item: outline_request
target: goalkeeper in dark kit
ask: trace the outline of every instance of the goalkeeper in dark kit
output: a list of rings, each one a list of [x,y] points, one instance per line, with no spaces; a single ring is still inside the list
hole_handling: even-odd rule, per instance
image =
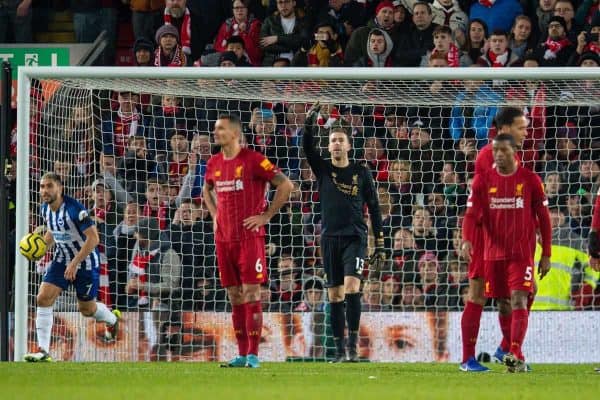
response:
[[[318,130],[317,122],[320,106],[318,102],[308,111],[303,137],[303,148],[308,162],[317,179],[321,206],[321,251],[330,305],[330,322],[336,348],[336,354],[332,362],[358,362],[357,344],[361,311],[360,287],[367,249],[368,230],[364,218],[364,205],[368,208],[376,243],[375,251],[369,261],[369,268],[378,270],[386,260],[381,214],[375,185],[370,171],[367,167],[349,160],[351,145],[349,134],[343,126],[335,126],[330,129],[328,140],[328,150],[332,159],[324,159],[316,148],[314,137]],[[346,344],[345,335],[345,327],[346,321],[348,326],[348,339]]]

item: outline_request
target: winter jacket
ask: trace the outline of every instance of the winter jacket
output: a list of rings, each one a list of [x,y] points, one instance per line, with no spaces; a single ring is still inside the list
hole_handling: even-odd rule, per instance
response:
[[[247,23],[247,28],[244,32],[237,29],[237,22],[232,18],[228,18],[221,26],[214,42],[214,49],[218,52],[222,52],[226,51],[227,41],[230,37],[236,35],[241,37],[244,41],[245,49],[251,64],[255,66],[260,66],[262,59],[262,50],[259,44],[260,40],[261,24],[260,20],[256,19],[252,16],[249,16]]]
[[[344,64],[348,66],[353,66],[359,60],[363,59],[367,56],[368,40],[370,34],[373,29],[379,29],[386,32],[391,39],[395,47],[397,46],[400,39],[400,33],[394,28],[390,30],[385,30],[378,25],[374,18],[367,23],[367,25],[359,28],[354,31],[351,36],[346,47],[344,57]]]
[[[426,52],[434,47],[433,38],[433,30],[438,26],[432,23],[429,27],[423,30],[420,30],[413,26],[413,29],[404,36],[396,48],[395,55],[396,64],[405,67],[418,67],[423,56]]]
[[[520,60],[518,56],[509,48],[508,49],[507,60],[503,67],[510,67],[519,66]],[[483,67],[492,67],[493,63],[491,59],[489,54],[491,50],[484,54],[475,62],[479,65]]]
[[[264,54],[263,61],[263,66],[271,66],[273,62],[280,54],[289,52],[294,53],[300,48],[303,41],[309,37],[309,29],[308,22],[300,12],[296,12],[296,19],[292,34],[285,34],[279,13],[275,13],[266,18],[261,28],[260,35],[261,38],[269,36],[278,36],[278,42],[263,49]]]
[[[394,44],[389,34],[385,31],[378,28],[373,28],[369,33],[366,43],[366,55],[357,61],[353,66],[362,67],[392,67],[392,59],[391,55],[393,51]],[[374,54],[371,50],[369,44],[370,38],[375,30],[382,32],[385,39],[386,45],[385,51],[381,54]]]
[[[492,7],[488,7],[484,6],[477,1],[473,3],[470,9],[469,19],[472,20],[476,18],[483,20],[487,25],[489,33],[499,29],[509,33],[511,29],[514,21],[517,16],[523,14],[523,8],[518,0],[496,0]]]
[[[469,19],[467,15],[460,7],[459,3],[455,0],[450,10],[444,8],[439,2],[439,0],[435,0],[430,5],[432,10],[433,18],[433,23],[438,25],[445,26],[443,25],[449,26],[452,31],[459,29],[466,32]],[[402,0],[402,3],[407,10],[412,14],[413,6],[420,0]]]

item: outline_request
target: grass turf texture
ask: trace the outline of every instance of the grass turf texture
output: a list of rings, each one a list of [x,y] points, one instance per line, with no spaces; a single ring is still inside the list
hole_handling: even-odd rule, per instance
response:
[[[493,372],[484,374],[467,374],[459,372],[456,364],[385,364],[369,363],[333,365],[322,363],[263,363],[260,369],[223,369],[212,363],[59,363],[45,364],[1,363],[0,368],[0,391],[2,399],[80,399],[84,400],[151,399],[238,399],[344,399],[373,399],[408,398],[412,400],[441,398],[461,400],[487,399],[598,399],[600,395],[600,374],[595,373],[592,365],[534,365],[532,374],[507,374],[501,365],[492,365]]]

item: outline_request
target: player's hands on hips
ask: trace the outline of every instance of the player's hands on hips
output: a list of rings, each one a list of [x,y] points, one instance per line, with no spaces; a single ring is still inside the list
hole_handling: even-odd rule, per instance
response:
[[[465,262],[470,263],[472,259],[472,244],[468,241],[463,241],[461,248],[461,255]]]
[[[550,270],[551,266],[550,257],[546,256],[542,256],[539,262],[538,271],[540,278],[540,280],[543,279]]]
[[[78,268],[78,264],[74,263],[75,262],[70,262],[66,268],[64,274],[65,279],[69,281],[74,281],[77,273]]]
[[[320,102],[316,102],[310,109],[307,114],[305,121],[305,130],[314,133],[313,130],[317,124],[317,121],[321,107]]]
[[[243,222],[244,229],[245,228],[249,230],[257,230],[268,223],[270,219],[266,214],[259,214],[261,215],[257,215],[246,218]]]

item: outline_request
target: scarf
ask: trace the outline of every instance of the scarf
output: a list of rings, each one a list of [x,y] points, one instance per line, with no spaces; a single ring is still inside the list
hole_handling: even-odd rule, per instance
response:
[[[186,8],[183,17],[183,21],[181,27],[180,34],[180,38],[181,44],[183,48],[183,52],[187,55],[191,55],[191,16],[188,8]],[[165,8],[164,13],[164,24],[172,24],[172,17],[170,8]]]
[[[318,67],[327,67],[329,66],[331,54],[329,49],[326,47],[324,48],[317,44],[315,44],[310,50],[307,55],[308,66],[311,67],[315,66]],[[338,45],[334,55],[343,61],[343,53],[341,47]]]
[[[594,42],[590,42],[585,48],[584,52],[586,51],[590,51],[596,53],[596,54],[600,54],[600,45],[599,45]]]
[[[160,204],[158,210],[154,211],[148,203],[146,203],[143,208],[142,216],[147,217],[153,217],[158,218],[159,226],[160,229],[163,230],[167,229],[167,225],[168,211],[167,205],[163,203]]]
[[[507,51],[500,55],[497,55],[490,50],[488,52],[488,57],[491,63],[492,63],[491,67],[504,67],[508,61],[509,55],[508,49]]]
[[[567,38],[565,38],[559,41],[552,40],[549,36],[544,45],[546,48],[543,58],[546,60],[555,59],[560,51],[571,43]]]
[[[153,257],[158,253],[159,249],[152,251],[144,252],[139,249],[135,254],[129,266],[129,271],[133,276],[137,277],[139,282],[142,287],[148,282],[147,271],[148,266]],[[138,294],[138,306],[144,306],[149,304],[148,293],[144,290],[139,289]]]
[[[460,65],[460,60],[459,51],[457,47],[452,43],[451,42],[449,50],[446,55],[447,63],[448,63],[448,67],[459,67]],[[434,48],[432,51],[431,55],[437,54],[438,53]]]
[[[119,107],[117,114],[118,119],[115,123],[114,136],[114,140],[115,152],[117,156],[121,156],[125,154],[126,148],[127,137],[136,135],[137,133],[140,116],[135,106],[130,114],[124,114]]]
[[[329,117],[327,119],[321,114],[318,115],[317,122],[318,125],[328,129],[340,118],[339,110],[335,107],[330,113]]]
[[[155,52],[155,56],[154,65],[158,67],[164,66],[173,67],[182,67],[186,65],[186,56],[181,47],[178,44],[174,50],[173,55],[170,61],[167,61],[167,65],[162,65],[162,57],[163,59],[162,49],[159,47]]]
[[[479,0],[479,4],[480,4],[485,7],[490,8],[493,6],[496,1],[497,0]]]
[[[164,106],[162,107],[163,111],[163,115],[166,116],[174,116],[180,111],[180,107],[176,106]]]

